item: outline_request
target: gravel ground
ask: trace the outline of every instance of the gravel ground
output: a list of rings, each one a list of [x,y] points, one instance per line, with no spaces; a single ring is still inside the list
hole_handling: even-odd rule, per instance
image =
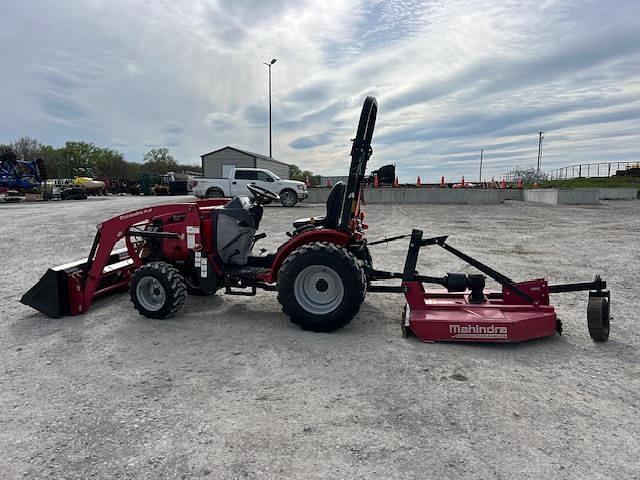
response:
[[[165,203],[167,198],[115,197],[75,202],[0,206],[2,269],[0,295],[0,478],[428,478],[499,478],[614,479],[640,478],[639,339],[637,329],[640,202],[613,202],[594,207],[556,207],[511,203],[497,206],[367,205],[370,239],[422,229],[426,235],[451,234],[450,243],[519,279],[547,276],[553,282],[590,280],[600,272],[612,289],[612,334],[608,344],[592,343],[586,328],[586,293],[558,295],[554,299],[565,328],[565,335],[516,345],[425,344],[399,335],[403,296],[371,293],[353,323],[334,334],[314,334],[297,329],[281,312],[274,293],[263,292],[254,297],[189,297],[179,316],[162,322],[138,317],[125,294],[96,302],[87,315],[51,320],[18,303],[19,297],[51,266],[87,255],[98,221],[153,203]],[[262,226],[269,236],[260,246],[272,249],[282,242],[292,219],[324,211],[321,205],[299,205],[295,209],[267,208]],[[424,250],[418,266],[424,275],[469,270],[443,250]],[[407,243],[402,241],[372,248],[377,268],[402,270]]]

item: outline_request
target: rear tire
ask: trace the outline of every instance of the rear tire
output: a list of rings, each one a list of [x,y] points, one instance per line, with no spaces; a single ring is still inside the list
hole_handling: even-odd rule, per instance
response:
[[[293,207],[297,204],[298,200],[297,194],[291,190],[285,190],[279,194],[281,204],[285,207]]]
[[[366,282],[364,272],[356,258],[342,247],[324,242],[316,242],[301,247],[290,254],[281,267],[278,278],[278,299],[282,306],[282,310],[290,317],[292,323],[300,325],[303,329],[318,332],[332,332],[348,324],[358,312],[365,296]]]
[[[609,316],[610,318],[609,303],[607,297],[590,297],[588,302],[587,315],[588,328],[591,338],[596,341],[601,342],[607,341],[609,336],[610,327]]]
[[[168,318],[174,315],[183,304],[186,296],[186,287],[184,278],[176,268],[165,262],[157,261],[141,266],[132,276],[129,289],[132,303],[137,311],[142,315],[149,318],[160,319]]]
[[[184,275],[185,284],[187,291],[190,295],[199,296],[207,296],[214,295],[217,291],[214,289],[206,289],[201,286],[200,277],[196,273],[192,272],[190,274]]]
[[[224,197],[224,194],[220,190],[212,188],[210,188],[206,193],[206,198],[220,198]]]

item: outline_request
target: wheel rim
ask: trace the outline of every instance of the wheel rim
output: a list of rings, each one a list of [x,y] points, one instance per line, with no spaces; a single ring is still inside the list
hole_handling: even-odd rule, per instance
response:
[[[212,192],[208,192],[207,197],[210,198],[220,198],[220,195],[218,191],[210,191]]]
[[[294,204],[294,200],[293,196],[291,192],[284,192],[281,196],[282,200],[285,205],[290,206]]]
[[[333,312],[341,303],[344,297],[344,287],[341,279],[337,272],[328,267],[319,265],[313,265],[302,270],[295,280],[294,285],[294,294],[298,303],[303,309],[312,314],[319,315],[324,315]]]
[[[136,287],[136,296],[142,307],[149,311],[157,311],[162,308],[166,301],[166,295],[165,290],[161,283],[155,278],[150,276],[146,276],[139,281]]]

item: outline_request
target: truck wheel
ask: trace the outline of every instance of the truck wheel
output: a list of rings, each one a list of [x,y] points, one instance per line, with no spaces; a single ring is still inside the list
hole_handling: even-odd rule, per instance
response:
[[[162,319],[173,316],[183,304],[186,296],[186,286],[183,277],[177,269],[165,262],[158,261],[146,264],[135,271],[130,283],[130,295],[135,309],[141,314],[149,318]]]
[[[605,297],[590,297],[588,303],[587,314],[588,330],[593,340],[601,342],[606,341],[609,336],[610,327],[609,316],[609,300]]]
[[[365,275],[356,258],[342,247],[324,242],[317,242],[302,246],[289,255],[281,267],[278,278],[278,299],[282,306],[283,312],[287,314],[293,323],[300,325],[303,329],[318,332],[331,332],[348,324],[358,312],[364,298],[366,286]]]
[[[290,190],[285,190],[279,194],[281,204],[285,207],[292,207],[296,205],[298,201],[297,195],[294,191]]]
[[[207,190],[206,194],[206,198],[221,198],[225,195],[220,190],[212,188],[211,188]]]

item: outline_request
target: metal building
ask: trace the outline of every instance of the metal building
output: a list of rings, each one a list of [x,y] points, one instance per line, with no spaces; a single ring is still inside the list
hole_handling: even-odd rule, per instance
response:
[[[227,146],[220,149],[201,155],[203,173],[203,177],[208,178],[226,178],[232,168],[260,168],[269,170],[283,179],[289,179],[289,165],[264,155],[259,154],[237,148],[235,147]]]

